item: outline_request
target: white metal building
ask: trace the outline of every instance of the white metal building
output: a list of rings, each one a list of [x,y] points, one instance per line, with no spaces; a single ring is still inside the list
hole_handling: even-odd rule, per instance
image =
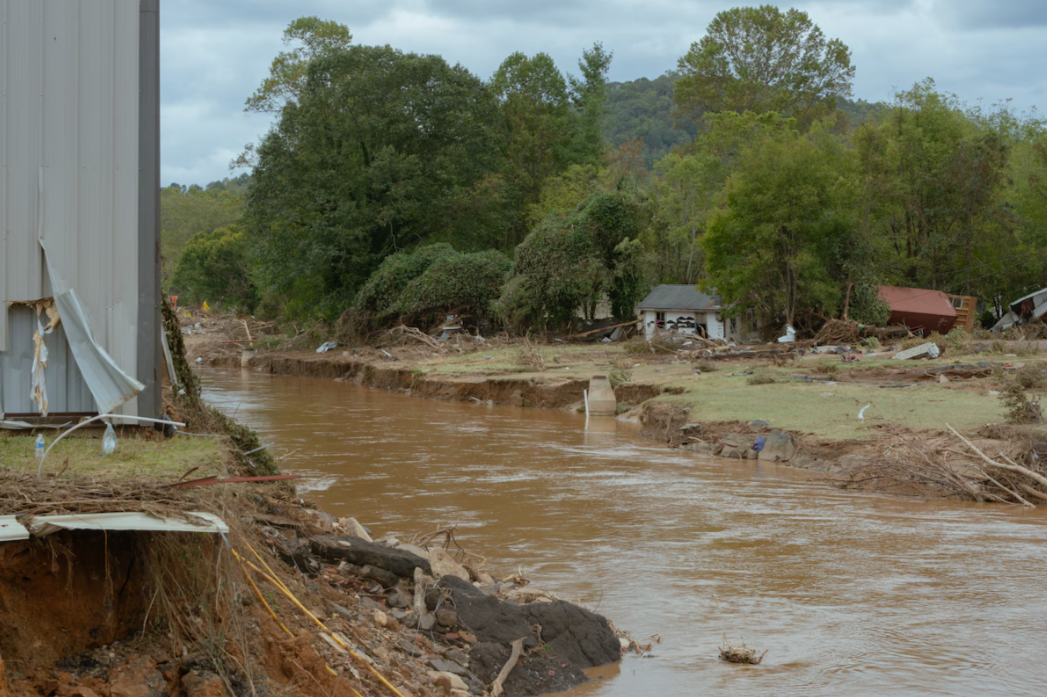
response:
[[[23,420],[31,416],[109,413],[154,417],[160,412],[159,160],[159,0],[0,0],[0,287],[0,420]]]
[[[666,284],[658,286],[636,306],[642,316],[645,333],[649,341],[658,332],[696,333],[707,338],[739,341],[749,341],[754,338],[756,329],[750,318],[724,318],[722,312],[724,308],[720,296],[704,294],[691,285],[673,285]]]

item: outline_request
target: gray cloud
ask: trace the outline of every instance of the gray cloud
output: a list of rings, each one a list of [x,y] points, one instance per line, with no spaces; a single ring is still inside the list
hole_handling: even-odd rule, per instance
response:
[[[229,175],[228,161],[268,129],[271,118],[242,112],[244,101],[262,80],[274,55],[283,48],[280,38],[285,25],[298,16],[314,15],[348,24],[358,44],[388,44],[406,51],[439,54],[487,79],[511,51],[548,52],[564,71],[575,72],[581,50],[598,40],[615,53],[610,77],[616,81],[656,76],[672,68],[691,43],[699,39],[715,13],[730,5],[710,0],[436,0],[305,0],[291,4],[281,0],[170,0],[162,5],[162,180],[203,183]],[[1036,68],[1042,60],[1039,36],[1029,28],[1047,23],[1047,2],[1029,0],[796,0],[793,4],[809,13],[828,36],[841,38],[850,48],[857,68],[854,96],[872,101],[891,98],[893,88],[904,88],[928,76],[935,77],[940,88],[973,102],[983,97],[988,104],[1008,97],[1019,110],[1047,101],[1047,80]]]

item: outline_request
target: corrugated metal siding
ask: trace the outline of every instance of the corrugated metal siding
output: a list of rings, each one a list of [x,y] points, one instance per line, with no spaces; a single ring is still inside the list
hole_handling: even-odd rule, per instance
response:
[[[29,301],[53,295],[37,236],[46,240],[52,267],[82,297],[96,340],[128,375],[137,375],[137,316],[139,309],[139,0],[0,0],[3,27],[0,36],[0,83],[4,92],[0,115],[0,228],[4,233],[0,240],[0,301]],[[2,343],[10,323],[0,327],[0,350],[12,350]],[[137,413],[131,403],[122,412]]]
[[[32,368],[34,357],[34,344],[32,338],[36,328],[35,311],[28,306],[16,305],[11,308],[9,315],[9,332],[12,349],[0,354],[0,402],[6,415],[40,413],[31,397]],[[95,403],[72,356],[63,328],[60,324],[51,334],[46,336],[45,344],[48,349],[48,365],[44,372],[50,413],[87,413],[96,411]]]

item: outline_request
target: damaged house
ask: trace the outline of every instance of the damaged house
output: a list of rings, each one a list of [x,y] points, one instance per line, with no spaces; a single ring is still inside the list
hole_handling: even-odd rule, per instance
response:
[[[957,322],[958,314],[952,298],[942,291],[892,286],[879,286],[879,297],[890,306],[891,311],[889,321],[891,325],[903,325],[915,334],[927,336],[936,331],[942,334],[948,334]],[[967,302],[976,304],[976,298],[967,298]]]
[[[60,418],[99,414],[156,417],[160,411],[161,334],[159,272],[159,45],[158,0],[94,0],[90,3],[61,0],[0,0],[0,95],[0,312],[0,423],[14,428],[27,419]]]
[[[751,312],[740,318],[725,318],[722,313],[724,309],[721,298],[717,295],[708,295],[701,292],[692,285],[681,285],[663,284],[654,288],[637,306],[648,341],[659,331],[697,334],[706,338],[742,342],[748,342],[756,339],[757,327]]]
[[[1047,321],[1047,287],[1011,302],[1007,313],[993,326],[992,331],[997,332],[1002,331],[1016,325]]]

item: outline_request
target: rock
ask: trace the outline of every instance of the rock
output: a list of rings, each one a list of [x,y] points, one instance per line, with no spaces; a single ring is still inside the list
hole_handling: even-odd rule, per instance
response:
[[[373,621],[376,626],[384,628],[388,625],[389,617],[384,612],[379,610],[374,612],[372,616]]]
[[[339,519],[339,526],[349,535],[357,537],[369,542],[373,541],[366,528],[359,523],[354,517],[348,517]]]
[[[420,568],[426,573],[432,573],[429,561],[407,551],[388,547],[352,536],[318,535],[310,538],[310,547],[315,555],[329,562],[345,561],[362,566],[370,565],[393,573],[400,577],[413,578],[415,568]]]
[[[208,671],[193,670],[182,677],[182,685],[186,697],[226,697],[226,692],[224,684],[219,676]]]
[[[412,641],[406,638],[402,638],[395,646],[410,656],[421,656],[423,653],[422,649]]]
[[[470,576],[467,570],[462,566],[445,550],[441,548],[436,548],[430,551],[429,559],[434,577],[439,578],[448,575],[455,576],[466,581],[471,581]]]
[[[424,559],[429,560],[429,551],[421,547],[409,544],[402,543],[397,546],[397,548],[414,554]]]
[[[408,594],[396,589],[387,593],[387,603],[390,608],[403,609],[410,608],[413,602],[413,598]]]
[[[286,539],[278,536],[274,541],[276,554],[288,565],[295,566],[304,571],[319,569],[319,564],[311,553],[310,546],[305,540],[297,537]]]
[[[619,641],[622,651],[627,651],[630,647],[630,641],[624,637],[619,637]]]
[[[403,626],[410,629],[414,629],[418,628],[419,621],[418,620],[418,615],[411,613],[406,616],[402,621]]]
[[[419,618],[417,628],[421,631],[432,631],[436,624],[436,617],[431,613],[426,613]]]
[[[442,596],[440,589],[436,587],[431,587],[425,594],[425,600],[426,608],[431,611],[435,611],[440,604]]]
[[[386,665],[392,665],[392,659],[387,649],[379,646],[374,649],[374,653],[380,662]]]
[[[111,671],[110,676],[118,676],[111,682],[110,691],[110,697],[166,697],[168,693],[168,687],[154,660],[147,656],[140,655],[121,664],[115,672]]]
[[[396,574],[379,567],[369,565],[361,567],[360,576],[378,582],[385,588],[393,588],[398,584],[399,578]]]
[[[754,429],[765,429],[771,427],[771,422],[761,419],[757,419],[750,422],[750,427]]]
[[[760,461],[782,462],[786,462],[792,459],[796,453],[796,448],[792,436],[776,429],[772,429],[770,433],[765,438],[765,442],[763,450],[759,454]]]
[[[339,605],[332,603],[330,606],[333,613],[335,613],[340,616],[353,622],[361,621],[362,615],[357,612],[349,610]]]
[[[457,625],[458,617],[456,611],[449,607],[442,607],[435,612],[436,621],[439,625],[446,628],[453,628]]]
[[[464,691],[468,693],[468,686],[462,678],[452,673],[435,671],[431,671],[428,673],[438,687],[447,691],[456,690]]]
[[[469,668],[469,660],[467,655],[461,650],[457,648],[452,648],[445,653],[444,655],[447,660],[452,661],[466,668]]]
[[[530,648],[537,646],[537,642],[531,631],[532,625],[541,624],[542,637],[554,656],[567,660],[584,669],[617,661],[620,657],[620,645],[606,619],[581,607],[562,601],[536,603],[520,606],[486,595],[467,582],[452,576],[444,576],[438,584],[448,591],[458,615],[459,623],[474,633],[479,641],[506,644],[525,636],[524,646]]]
[[[942,384],[947,384],[951,381],[949,379],[946,375],[942,374],[944,375],[939,375],[938,383]]]
[[[696,440],[682,445],[682,448],[698,454],[712,454],[715,448],[708,442],[700,440]]]
[[[744,436],[737,434],[726,434],[720,440],[713,450],[714,454],[727,458],[743,459],[747,459],[747,454],[752,444],[751,440],[748,436]]]
[[[358,603],[360,608],[369,611],[380,611],[384,612],[386,608],[381,604],[366,596],[360,596]]]
[[[409,616],[407,612],[399,609],[392,609],[388,614],[392,617],[396,618],[398,621],[402,622]]]
[[[462,666],[452,661],[439,658],[433,658],[429,660],[429,664],[435,671],[450,673],[461,676],[467,673],[466,669]]]
[[[563,692],[588,681],[587,676],[576,666],[546,655],[525,653],[520,659],[522,666],[515,667],[509,674],[504,684],[503,697],[520,697],[526,695],[533,695]],[[491,642],[483,642],[475,645],[469,652],[471,670],[483,683],[490,684],[495,679],[510,655],[510,646]]]

